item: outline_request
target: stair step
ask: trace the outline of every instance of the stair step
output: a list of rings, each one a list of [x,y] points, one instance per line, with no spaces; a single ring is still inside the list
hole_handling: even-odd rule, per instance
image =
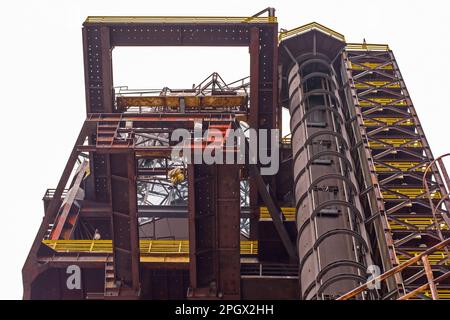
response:
[[[109,136],[107,137],[97,137],[97,142],[100,141],[111,141],[115,138],[113,136]]]
[[[119,122],[120,121],[100,121],[98,125],[101,126],[117,126]]]
[[[97,131],[97,135],[110,135],[115,134],[116,130],[114,129],[110,129],[112,130],[99,130]]]
[[[111,281],[109,281],[105,283],[105,288],[108,289],[117,289],[117,290],[119,289],[113,281],[109,282]]]

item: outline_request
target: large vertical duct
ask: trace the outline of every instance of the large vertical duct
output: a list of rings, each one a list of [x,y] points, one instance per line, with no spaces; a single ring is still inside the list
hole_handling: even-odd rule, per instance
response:
[[[312,49],[297,56],[289,50],[289,45],[283,46],[291,60],[283,66],[287,78],[287,93],[291,119],[292,147],[294,166],[294,190],[297,214],[299,269],[301,299],[330,299],[345,293],[367,280],[366,272],[371,260],[361,209],[349,148],[349,141],[344,124],[342,106],[338,92],[339,86],[329,52],[325,54],[319,52],[316,36],[319,32],[314,31]],[[358,298],[369,298],[366,294]],[[339,49],[334,54],[339,54]]]

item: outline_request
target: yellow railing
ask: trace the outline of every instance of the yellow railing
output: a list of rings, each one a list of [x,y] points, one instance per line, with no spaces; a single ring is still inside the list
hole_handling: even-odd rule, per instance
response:
[[[450,243],[450,239],[446,239],[432,247],[426,248],[422,251],[411,251],[401,252],[397,251],[400,264],[369,280],[365,283],[340,296],[335,300],[348,300],[353,298],[365,291],[372,285],[375,283],[379,283],[399,274],[404,270],[412,266],[422,266],[427,278],[427,282],[421,286],[417,287],[412,291],[401,295],[397,300],[406,300],[411,298],[424,291],[431,290],[433,294],[431,299],[435,300],[438,299],[439,291],[447,297],[448,297],[448,292],[446,288],[445,289],[437,287],[440,283],[448,277],[449,273],[446,273],[435,278],[431,269],[431,264],[444,263],[448,264],[448,254],[445,250]]]
[[[437,290],[438,296],[440,300],[449,300],[450,298],[450,289],[446,289],[438,288]],[[431,291],[429,290],[425,290],[421,292],[424,295],[431,298]],[[409,299],[412,300],[424,300],[416,296],[412,298]]]
[[[415,139],[403,138],[383,138],[381,139],[377,139],[382,142],[373,141],[369,141],[368,145],[371,148],[393,147],[400,147],[402,146],[410,148],[417,148],[422,147],[422,146],[421,142]],[[386,145],[384,144],[382,143],[386,143]]]
[[[360,100],[359,104],[363,107],[375,106],[375,104],[386,105],[403,106],[407,106],[406,100],[403,99],[401,100],[394,98],[371,98],[367,100]]]
[[[277,23],[277,17],[230,17],[208,16],[90,16],[84,21],[87,23],[137,23],[135,24],[144,23],[226,23]]]
[[[308,24],[289,30],[280,32],[279,35],[279,41],[281,41],[287,38],[294,36],[299,35],[312,30],[318,30],[339,40],[345,42],[345,36],[335,31],[316,22],[313,22]]]
[[[388,125],[392,125],[404,119],[405,118],[393,117],[377,117],[372,119],[368,118],[363,118],[363,122],[365,126],[373,126]],[[413,120],[409,118],[409,119],[398,124],[398,125],[405,126],[413,125],[414,124]],[[376,122],[379,121],[381,122]]]
[[[411,162],[395,161],[391,161],[389,162],[385,162],[386,164],[395,168],[402,171],[407,171],[412,168],[418,165],[420,163],[418,162]],[[375,164],[375,170],[378,172],[390,172],[395,170],[384,166],[380,164]],[[426,167],[426,164],[423,165],[418,167],[413,170],[414,171],[424,172]]]
[[[346,50],[353,51],[359,51],[363,50],[372,51],[389,51],[389,46],[386,44],[376,44],[356,43],[347,43],[346,48]]]
[[[284,144],[291,144],[292,138],[292,134],[290,133],[288,134],[287,135],[282,137],[281,139],[281,143]]]
[[[433,229],[448,230],[448,228],[447,224],[443,223],[439,223],[438,226],[432,224],[436,223],[435,222],[433,218],[413,218],[400,217],[396,219],[398,220],[411,225],[413,225],[409,226],[402,224],[395,220],[389,220],[389,224],[391,229],[394,230],[413,230],[414,228],[412,226],[417,227],[417,229],[423,230],[427,228]]]
[[[389,188],[388,190],[398,193],[405,196],[409,198],[416,198],[420,196],[425,196],[426,190],[421,188]],[[385,199],[399,199],[403,198],[401,196],[394,193],[390,193],[389,191],[382,191],[382,194]],[[441,195],[439,191],[435,191],[430,194],[431,199],[440,199]]]
[[[43,240],[43,243],[58,252],[87,252],[108,253],[112,253],[112,240]],[[139,249],[141,255],[187,255],[189,252],[189,240],[140,240],[140,245]],[[254,241],[244,240],[240,242],[240,252],[244,255],[253,255],[258,253],[258,242]]]
[[[296,212],[294,207],[282,207],[281,209],[287,221],[294,221],[295,219]],[[260,219],[263,220],[270,220],[271,218],[270,214],[267,207],[260,207]]]
[[[351,69],[356,70],[365,70],[366,68],[371,69],[377,69],[377,68],[381,70],[392,70],[393,68],[392,64],[383,65],[382,63],[365,62],[357,64],[358,63],[351,63]]]
[[[435,252],[427,256],[431,265],[433,265],[437,264],[444,259],[448,257],[448,253],[444,251],[435,251]],[[400,263],[402,263],[408,260],[412,257],[417,256],[423,252],[419,251],[407,251],[407,253],[411,256],[407,256],[403,254],[399,253],[397,253],[397,257],[398,257]],[[450,265],[450,260],[446,260],[443,264],[448,265]]]
[[[396,83],[391,83],[391,81],[363,81],[365,82],[361,82],[355,83],[355,88],[360,89],[370,88],[372,87],[379,88],[383,87],[384,88],[400,88],[400,84],[398,82]],[[360,67],[354,64],[351,66],[355,66]]]

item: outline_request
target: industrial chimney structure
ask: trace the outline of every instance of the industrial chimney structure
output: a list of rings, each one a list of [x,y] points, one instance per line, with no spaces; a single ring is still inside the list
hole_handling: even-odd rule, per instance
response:
[[[270,7],[251,17],[87,17],[82,29],[86,94],[86,117],[56,189],[48,189],[43,197],[45,214],[23,269],[24,299],[297,299],[304,300],[446,299],[450,299],[449,260],[449,178],[440,158],[434,159],[394,56],[387,44],[347,43],[343,35],[315,22],[287,31],[279,31],[275,10]],[[249,48],[250,64],[249,77],[229,83],[214,72],[197,86],[183,89],[137,90],[113,86],[112,49],[120,46],[240,46]],[[191,162],[195,150],[204,152],[210,143],[217,143],[224,155],[242,161],[219,163]],[[276,129],[281,130],[283,108],[289,110],[291,135],[278,137]],[[277,161],[277,173],[263,174],[268,164],[261,159],[262,148]],[[269,132],[269,144],[265,147],[250,141],[252,132]],[[174,139],[181,128],[187,133],[183,151],[174,157],[179,138]],[[227,145],[232,132],[244,133]],[[243,146],[244,154],[238,155],[238,149]]]

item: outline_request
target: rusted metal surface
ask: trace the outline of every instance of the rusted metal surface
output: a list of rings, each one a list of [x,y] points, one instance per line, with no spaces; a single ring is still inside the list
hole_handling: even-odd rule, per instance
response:
[[[189,179],[189,205],[190,269],[190,290],[187,298],[196,299],[240,299],[239,230],[239,165],[190,165],[188,173]]]
[[[158,299],[247,299],[332,298],[395,299],[424,298],[443,299],[449,290],[448,251],[449,178],[440,158],[434,160],[392,52],[385,45],[345,44],[342,35],[326,27],[313,23],[282,34],[278,43],[278,27],[273,8],[268,8],[251,17],[89,17],[82,26],[87,116],[56,189],[48,191],[44,197],[45,215],[23,269],[24,299],[119,299],[127,298]],[[136,90],[113,86],[112,49],[119,46],[237,46],[250,48],[250,76],[227,84],[215,71],[198,85],[188,89]],[[225,134],[226,129],[237,128],[242,119],[255,129],[281,128],[281,106],[291,108],[292,138],[282,144],[280,170],[277,176],[261,176],[257,165],[180,164],[170,158],[175,142],[169,140],[173,130],[183,128],[193,135],[195,124],[202,123],[202,134],[209,128],[219,128]],[[107,251],[95,249],[57,250],[41,241],[49,237],[53,239],[69,239],[76,242],[105,241],[110,244]],[[186,242],[189,233],[190,244],[181,242],[177,255],[156,252],[151,243],[163,235],[162,226],[174,227],[168,237]],[[363,286],[344,294],[367,280],[366,267],[373,263],[381,266],[383,286],[377,294]],[[67,267],[74,264],[82,267],[82,289],[71,291],[64,287]],[[198,144],[187,142],[192,151],[202,151],[212,140],[208,135]],[[286,219],[280,206],[296,210],[296,222]],[[254,239],[243,252],[239,239]],[[177,181],[169,178],[173,169],[183,173]],[[76,196],[74,189],[83,188],[84,197]],[[298,260],[293,245],[297,232]]]
[[[347,100],[353,101],[355,119],[361,129],[362,140],[357,143],[359,149],[364,147],[368,152],[367,157],[369,165],[364,178],[366,189],[364,193],[368,195],[375,191],[375,197],[368,201],[372,212],[374,230],[377,235],[378,246],[384,270],[388,270],[397,265],[402,260],[412,257],[411,252],[420,252],[449,237],[446,209],[435,215],[434,208],[441,202],[448,202],[444,174],[438,171],[427,141],[394,56],[390,50],[374,50],[367,48],[367,50],[351,50],[343,54],[348,76],[346,81],[352,92],[348,92]],[[410,267],[395,275],[395,284],[388,285],[388,289],[385,293],[386,298],[404,295],[423,285],[426,281],[423,268]],[[443,273],[441,266],[446,260],[444,256],[442,260],[437,262],[435,267],[439,275]],[[365,87],[359,85],[375,79],[384,80],[384,84],[374,83]],[[440,287],[446,290],[448,284],[444,283]],[[428,221],[423,225],[416,225],[421,221]],[[394,117],[396,121],[384,120]],[[431,164],[432,170],[425,169]]]
[[[75,226],[80,208],[75,206],[74,202],[79,194],[79,190],[84,192],[80,187],[82,181],[86,173],[89,163],[85,160],[80,166],[77,171],[73,184],[69,190],[64,200],[54,224],[54,227],[51,232],[49,236],[50,239],[55,240],[60,239],[61,236],[64,239],[70,239],[73,230]]]
[[[249,171],[251,176],[254,180],[258,191],[263,203],[267,206],[270,216],[277,232],[290,259],[293,263],[297,262],[298,258],[293,244],[285,225],[282,223],[286,219],[276,201],[271,194],[260,173],[257,165],[250,165]]]
[[[194,108],[207,107],[211,108],[228,107],[242,107],[246,105],[247,100],[247,96],[227,96],[222,95],[218,96],[123,96],[116,99],[118,107],[125,109],[131,106],[144,106],[155,107],[160,106],[174,108],[180,108],[181,100],[184,100],[185,107],[190,108]]]
[[[113,261],[115,280],[119,282],[118,287],[128,287],[132,288],[135,294],[139,295],[140,288],[139,273],[139,250],[137,218],[136,179],[136,161],[133,153],[125,153],[123,154],[110,155],[110,192],[111,196],[110,201],[112,212],[111,223],[112,227],[113,253],[114,258]]]
[[[422,255],[422,261],[424,268],[427,280],[428,280],[428,287],[430,288],[433,301],[434,300],[439,300],[438,295],[436,287],[436,284],[434,283],[433,272],[429,261],[428,256],[424,255],[423,257]]]
[[[402,271],[408,267],[417,263],[421,261],[423,257],[426,257],[436,251],[446,247],[450,244],[450,238],[441,242],[430,248],[418,255],[412,258],[376,277],[372,279],[364,284],[337,298],[336,300],[347,300],[352,298],[369,288],[372,285],[378,282],[384,281],[390,277],[395,275]],[[428,284],[422,288],[424,288],[430,284],[426,283]]]
[[[364,282],[366,269],[372,262],[370,243],[365,227],[363,213],[351,158],[349,141],[344,122],[344,107],[339,96],[340,87],[331,59],[339,53],[338,47],[334,52],[317,44],[326,36],[314,31],[290,38],[291,43],[281,44],[291,59],[283,60],[287,79],[288,104],[291,116],[294,191],[297,212],[296,216],[298,232],[297,245],[299,260],[299,277],[302,299],[330,299],[344,293],[359,283]],[[296,41],[303,51],[298,51],[291,41]],[[368,299],[368,295],[362,295],[361,299]]]

